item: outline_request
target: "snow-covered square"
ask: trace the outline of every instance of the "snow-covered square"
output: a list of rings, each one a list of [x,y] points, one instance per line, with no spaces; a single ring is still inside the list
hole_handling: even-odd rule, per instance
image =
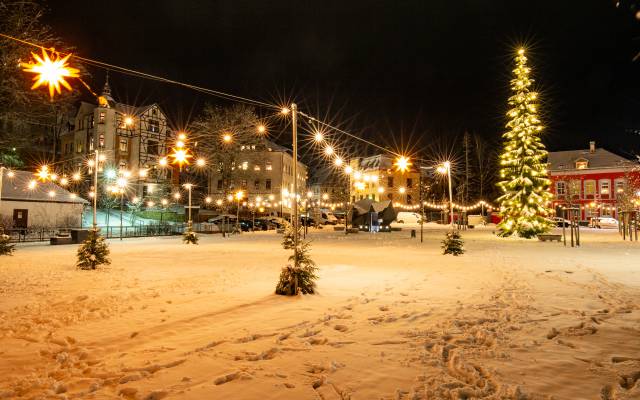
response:
[[[199,245],[184,245],[179,237],[110,240],[112,264],[91,272],[74,268],[76,246],[24,245],[0,263],[0,398],[155,399],[549,399],[639,399],[637,380],[640,376],[640,251],[637,242],[622,241],[616,230],[583,229],[581,248],[564,247],[561,243],[496,237],[490,227],[462,231],[466,252],[458,257],[442,255],[440,244],[446,228],[428,223],[423,244],[408,231],[351,235],[327,230],[311,231],[312,256],[319,266],[318,294],[293,297],[273,295],[275,284],[290,252],[280,248],[281,236],[273,232],[247,233],[226,238],[216,235],[200,235]]]

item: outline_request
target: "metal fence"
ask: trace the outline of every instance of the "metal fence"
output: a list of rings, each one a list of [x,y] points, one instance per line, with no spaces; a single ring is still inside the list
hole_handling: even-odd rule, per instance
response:
[[[151,225],[123,226],[122,229],[118,226],[99,227],[102,234],[109,238],[117,238],[121,237],[125,238],[140,237],[167,236],[183,234],[186,224],[153,224]],[[50,228],[13,228],[5,229],[3,233],[9,235],[11,242],[30,242],[49,241],[52,237],[65,236],[70,234],[71,229],[79,229],[75,227],[54,227]]]

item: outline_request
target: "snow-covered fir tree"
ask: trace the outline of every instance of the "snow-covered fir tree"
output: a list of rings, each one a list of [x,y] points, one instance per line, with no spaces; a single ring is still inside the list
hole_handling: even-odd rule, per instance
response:
[[[510,119],[506,126],[508,131],[503,134],[504,146],[500,159],[500,177],[502,181],[497,184],[504,195],[498,198],[502,220],[498,226],[499,236],[509,236],[515,234],[521,237],[529,238],[549,230],[553,225],[548,217],[550,213],[548,204],[552,197],[546,164],[547,151],[540,137],[543,127],[538,117],[537,93],[532,90],[533,79],[529,77],[530,73],[524,49],[519,49],[516,58],[516,67],[513,71],[515,76],[511,81],[511,87],[513,94],[509,99],[510,109],[507,114]]]
[[[183,233],[183,242],[186,244],[198,244],[198,237],[196,233],[192,229],[190,225]]]
[[[317,277],[316,273],[318,268],[315,263],[310,257],[309,253],[310,249],[310,241],[300,240],[299,238],[297,248],[295,245],[295,230],[292,224],[285,221],[285,227],[282,244],[284,249],[293,249],[294,253],[289,258],[290,264],[284,267],[281,272],[276,288],[276,294],[291,296],[301,294],[311,294],[315,293],[315,281]]]
[[[87,238],[78,249],[77,254],[77,261],[76,266],[81,269],[96,269],[99,265],[110,264],[110,259],[108,258],[109,252],[108,246],[103,236],[101,236],[98,229],[90,229]]]
[[[451,254],[457,256],[464,253],[463,243],[464,243],[458,230],[453,230],[446,233],[446,237],[442,242],[443,254]]]
[[[0,233],[0,255],[11,255],[12,253],[15,249],[15,245],[10,243],[10,236],[3,233]]]

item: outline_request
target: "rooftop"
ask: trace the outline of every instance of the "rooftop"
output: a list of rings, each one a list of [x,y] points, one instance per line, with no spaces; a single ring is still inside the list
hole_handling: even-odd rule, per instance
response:
[[[70,203],[82,204],[89,202],[79,197],[75,196],[67,190],[52,182],[40,182],[32,189],[29,188],[29,183],[36,178],[33,173],[29,171],[13,170],[3,170],[1,194],[0,200],[34,201],[43,202]]]

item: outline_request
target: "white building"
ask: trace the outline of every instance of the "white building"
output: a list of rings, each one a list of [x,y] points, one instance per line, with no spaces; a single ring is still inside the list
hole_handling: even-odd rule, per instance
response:
[[[158,161],[168,153],[167,143],[172,137],[172,131],[168,125],[166,115],[156,103],[137,107],[117,102],[112,98],[110,88],[107,81],[97,104],[82,102],[73,120],[73,129],[60,135],[60,154],[68,173],[80,168],[96,147],[106,155],[108,163],[116,168],[130,170],[137,180],[131,183],[136,187],[137,194],[144,197],[147,193],[152,192],[157,184],[166,182],[168,174],[166,169],[158,167]],[[140,177],[139,171],[144,171],[144,176]]]
[[[0,168],[0,226],[20,228],[37,227],[81,227],[81,217],[84,205],[88,202],[54,183],[48,182],[39,182],[34,185],[35,176],[30,171],[17,171]]]

